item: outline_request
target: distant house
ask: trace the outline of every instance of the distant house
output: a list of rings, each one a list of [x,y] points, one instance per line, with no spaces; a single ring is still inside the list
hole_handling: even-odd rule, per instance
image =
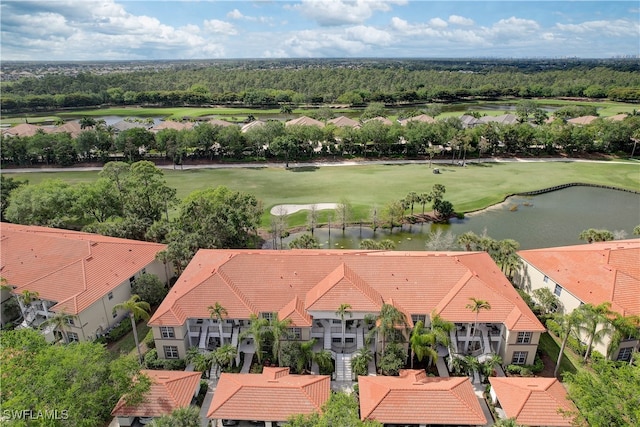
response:
[[[534,426],[565,427],[573,426],[571,415],[564,416],[560,411],[578,411],[573,402],[568,399],[566,388],[555,378],[500,377],[489,377],[491,388],[490,395],[499,415],[503,418],[514,418],[519,425]]]
[[[478,120],[482,123],[492,123],[505,124],[509,125],[510,124],[514,124],[518,122],[518,117],[513,114],[506,114],[498,116],[483,116]]]
[[[465,377],[428,377],[424,370],[401,370],[398,377],[390,376],[362,376],[358,377],[360,408],[360,415],[362,420],[375,420],[386,425],[390,424],[432,426],[442,425],[471,426],[484,426],[487,421],[469,378]]]
[[[403,126],[406,126],[408,123],[413,122],[418,122],[427,123],[431,124],[436,123],[436,120],[432,117],[425,114],[420,115],[408,118],[401,120],[397,121]]]
[[[83,130],[80,125],[79,121],[71,121],[67,122],[60,126],[47,129],[48,133],[68,133],[72,138],[76,138]]]
[[[137,128],[141,128],[148,129],[150,126],[147,124],[137,121],[120,120],[112,125],[116,132],[119,133],[131,129]]]
[[[561,304],[561,311],[568,314],[583,304],[597,305],[610,301],[612,310],[624,316],[633,315],[640,316],[640,239],[627,240],[599,242],[580,245],[519,251],[518,254],[522,260],[522,266],[515,279],[520,287],[529,292],[542,288],[548,289],[557,296]],[[613,349],[611,356],[614,360],[629,361],[633,352],[640,350],[640,341],[633,339],[622,340],[618,349]],[[602,343],[596,343],[595,349],[606,355],[610,340],[608,336]]]
[[[388,126],[392,126],[393,124],[393,122],[385,117],[383,117],[379,116],[365,121],[364,123],[366,123],[376,121]]]
[[[25,137],[34,136],[39,130],[44,131],[46,130],[43,127],[27,123],[22,123],[15,126],[2,130],[3,135],[10,136],[14,136]]]
[[[132,282],[143,273],[156,274],[164,283],[168,281],[168,267],[156,259],[156,254],[167,247],[161,244],[109,237],[87,233],[43,227],[0,223],[0,272],[18,300],[24,320],[21,327],[37,327],[56,313],[63,312],[76,316],[64,331],[69,341],[90,341],[104,334],[127,315],[124,311],[113,313],[113,306],[130,299]],[[59,339],[58,331],[45,328],[44,333],[49,341]],[[21,296],[26,291],[38,295],[32,302],[23,302]]]
[[[174,129],[179,131],[184,130],[188,130],[193,129],[195,123],[191,122],[179,122],[170,120],[166,120],[155,126],[154,126],[149,130],[153,133],[156,133],[164,129]]]
[[[201,372],[193,372],[158,370],[141,370],[140,373],[150,377],[151,385],[142,402],[135,405],[127,405],[122,397],[110,413],[116,417],[120,426],[132,426],[136,422],[136,418],[141,419],[155,418],[170,414],[176,409],[188,407],[199,393],[200,387]]]
[[[267,427],[271,427],[276,422],[285,422],[291,415],[318,413],[329,398],[330,394],[330,377],[326,375],[291,375],[288,367],[282,368],[264,367],[262,374],[238,373],[222,373],[219,380],[206,418],[214,420],[236,420],[263,421]]]
[[[617,121],[622,121],[628,117],[628,114],[624,113],[620,113],[622,114],[619,114],[607,117],[605,119],[610,121],[614,121],[619,122]]]
[[[460,116],[460,120],[462,124],[463,128],[471,128],[479,125],[484,123],[484,122],[470,115],[464,115]]]
[[[284,126],[302,125],[303,126],[314,126],[322,128],[326,125],[322,122],[306,116],[302,116],[295,119],[287,121]]]
[[[219,126],[223,127],[236,126],[236,124],[228,122],[223,120],[213,118],[205,122],[213,126]]]
[[[246,124],[241,127],[241,132],[244,133],[254,128],[263,126],[267,123],[266,122],[259,120],[255,120]]]
[[[360,123],[357,121],[344,116],[340,116],[333,119],[327,121],[327,124],[332,124],[338,127],[349,127],[357,129],[360,128]]]
[[[590,115],[586,116],[582,116],[566,120],[568,124],[579,125],[587,125],[592,123],[593,121],[598,119],[600,117]]]

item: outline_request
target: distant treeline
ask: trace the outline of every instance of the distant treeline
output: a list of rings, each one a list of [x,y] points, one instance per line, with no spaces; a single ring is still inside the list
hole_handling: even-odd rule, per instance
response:
[[[329,61],[311,60],[283,61],[237,61],[208,64],[195,62],[165,69],[103,74],[83,73],[73,76],[49,74],[38,78],[27,78],[14,82],[6,82],[3,86],[1,107],[3,112],[39,111],[100,105],[201,106],[215,104],[262,107],[287,104],[330,103],[361,105],[371,102],[383,102],[387,104],[430,102],[450,102],[468,98],[491,99],[503,97],[573,97],[606,98],[617,101],[640,102],[640,67],[637,61],[570,61],[563,63],[542,61],[496,62],[479,61],[459,62],[395,60]]]

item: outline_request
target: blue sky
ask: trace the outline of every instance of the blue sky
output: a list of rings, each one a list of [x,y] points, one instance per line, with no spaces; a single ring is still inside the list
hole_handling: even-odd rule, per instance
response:
[[[125,60],[148,59],[392,57],[444,58],[477,57],[521,58],[526,57],[558,57],[607,58],[640,54],[640,1],[515,1],[317,0],[285,1],[160,1],[76,0],[18,1],[2,0],[0,7],[0,59],[5,60]]]

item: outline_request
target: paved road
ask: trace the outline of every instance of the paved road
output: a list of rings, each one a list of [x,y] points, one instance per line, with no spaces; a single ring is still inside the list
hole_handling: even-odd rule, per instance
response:
[[[428,164],[429,160],[360,160],[358,161],[341,161],[331,162],[327,161],[317,162],[305,162],[289,163],[289,168],[320,167],[360,166],[367,165],[392,165],[415,164]],[[483,158],[479,159],[469,159],[465,163],[508,163],[531,162],[577,162],[596,163],[619,164],[631,164],[640,165],[640,161],[632,160],[615,162],[602,160],[593,160],[574,158]],[[285,163],[267,162],[262,163],[225,163],[186,165],[175,170],[208,169],[231,169],[254,168],[285,168]],[[65,168],[57,167],[31,168],[16,168],[2,169],[2,173],[58,172],[81,171],[100,171],[103,167],[69,167]],[[450,160],[435,160],[431,162],[435,165],[453,166]],[[159,168],[169,170],[175,169],[173,165],[160,165]]]

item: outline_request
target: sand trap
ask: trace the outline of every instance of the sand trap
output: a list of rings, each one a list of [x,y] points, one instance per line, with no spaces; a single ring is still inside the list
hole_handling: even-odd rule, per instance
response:
[[[284,205],[277,205],[273,207],[269,212],[273,215],[287,215],[303,210],[310,210],[313,204],[286,204]],[[317,203],[315,205],[317,210],[335,209],[338,203]]]

